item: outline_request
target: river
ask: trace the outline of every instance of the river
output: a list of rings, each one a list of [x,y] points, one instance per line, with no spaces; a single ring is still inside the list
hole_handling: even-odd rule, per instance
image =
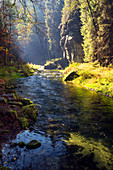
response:
[[[110,170],[113,169],[113,99],[102,95],[84,88],[75,86],[71,83],[63,83],[61,77],[63,76],[58,72],[49,71],[45,70],[47,71],[42,71],[32,76],[25,78],[18,79],[16,83],[17,85],[16,91],[22,97],[31,99],[34,103],[38,104],[36,106],[39,112],[38,117],[38,121],[33,125],[32,130],[28,129],[19,133],[16,138],[9,142],[4,145],[2,150],[4,166],[11,168],[11,170],[78,170],[86,170],[106,169]],[[30,150],[25,148],[20,148],[19,146],[12,148],[10,143],[20,142],[21,141],[28,142],[35,139],[42,143],[40,148]]]

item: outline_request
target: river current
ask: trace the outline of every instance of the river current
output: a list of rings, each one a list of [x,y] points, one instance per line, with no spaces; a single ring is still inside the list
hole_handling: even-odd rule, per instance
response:
[[[28,129],[19,133],[15,139],[4,145],[2,150],[4,166],[11,168],[11,170],[66,170],[79,170],[77,169],[84,170],[108,169],[113,169],[113,99],[102,95],[84,88],[75,86],[71,83],[63,83],[61,77],[63,76],[58,72],[49,71],[45,70],[47,71],[42,71],[32,76],[25,78],[18,79],[16,83],[17,85],[16,91],[22,97],[31,99],[35,103],[39,113],[38,116],[38,121],[32,126],[32,131]],[[13,143],[23,141],[26,143],[35,139],[42,143],[40,148],[30,150],[25,148],[20,148],[19,146],[12,148],[10,143]]]

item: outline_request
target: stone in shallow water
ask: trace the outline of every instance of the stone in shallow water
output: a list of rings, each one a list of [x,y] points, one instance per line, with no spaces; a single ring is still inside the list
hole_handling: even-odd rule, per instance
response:
[[[40,142],[36,140],[34,140],[30,141],[30,142],[26,144],[26,148],[29,149],[35,149],[41,146],[41,143]]]
[[[24,148],[26,144],[22,141],[18,143],[18,145],[20,148]]]
[[[67,76],[65,79],[65,81],[71,81],[80,76],[77,74],[78,73],[74,71],[72,72],[68,75]]]

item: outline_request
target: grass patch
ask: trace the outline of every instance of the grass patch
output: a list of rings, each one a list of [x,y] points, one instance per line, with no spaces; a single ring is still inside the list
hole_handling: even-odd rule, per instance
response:
[[[33,75],[34,71],[33,72],[32,68],[30,68],[28,64],[20,63],[22,64],[18,63],[13,64],[15,65],[11,65],[5,66],[4,65],[2,66],[1,64],[0,69],[0,88],[4,88],[5,86],[9,86],[8,87],[11,86],[10,88],[12,88],[12,86],[10,85],[7,84],[10,84],[10,80],[15,79],[16,79],[29,76]]]
[[[16,65],[10,66],[0,66],[0,79],[2,79],[2,78],[6,80],[9,79],[14,79],[23,77],[32,75],[32,71],[28,65],[26,64],[24,64],[20,66]]]
[[[72,71],[76,71],[80,76],[72,81],[74,82],[72,83],[76,84],[81,85],[90,89],[92,89],[96,91],[96,92],[100,92],[106,95],[113,96],[113,68],[109,67],[103,67],[99,66],[99,63],[84,63],[80,64],[76,63],[72,63],[74,64],[70,64],[64,71],[64,80]]]

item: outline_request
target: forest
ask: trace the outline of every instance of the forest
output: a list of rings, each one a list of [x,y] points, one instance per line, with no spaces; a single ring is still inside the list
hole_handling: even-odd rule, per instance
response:
[[[91,62],[98,61],[101,66],[107,66],[111,64],[113,59],[112,54],[112,15],[112,11],[113,6],[112,1],[108,1],[104,0],[100,1],[94,0],[89,0],[83,1],[81,0],[77,1],[73,0],[69,0],[41,1],[24,1],[26,0],[18,1],[4,1],[6,0],[0,2],[1,6],[0,11],[0,23],[1,27],[0,29],[1,39],[1,43],[0,47],[1,53],[0,61],[5,65],[12,60],[16,60],[21,54],[20,52],[22,49],[21,45],[25,45],[29,41],[32,36],[33,32],[37,33],[37,37],[41,36],[40,37],[43,41],[47,40],[45,44],[46,48],[45,52],[47,53],[45,59],[59,58],[66,57],[70,62],[74,61],[83,62]],[[13,49],[16,48],[17,50]]]
[[[22,170],[23,169],[39,170],[56,169],[63,170],[67,169],[94,170],[100,169],[113,170],[113,147],[112,143],[113,137],[113,127],[112,123],[113,117],[113,0],[20,0],[0,0],[0,169]]]

